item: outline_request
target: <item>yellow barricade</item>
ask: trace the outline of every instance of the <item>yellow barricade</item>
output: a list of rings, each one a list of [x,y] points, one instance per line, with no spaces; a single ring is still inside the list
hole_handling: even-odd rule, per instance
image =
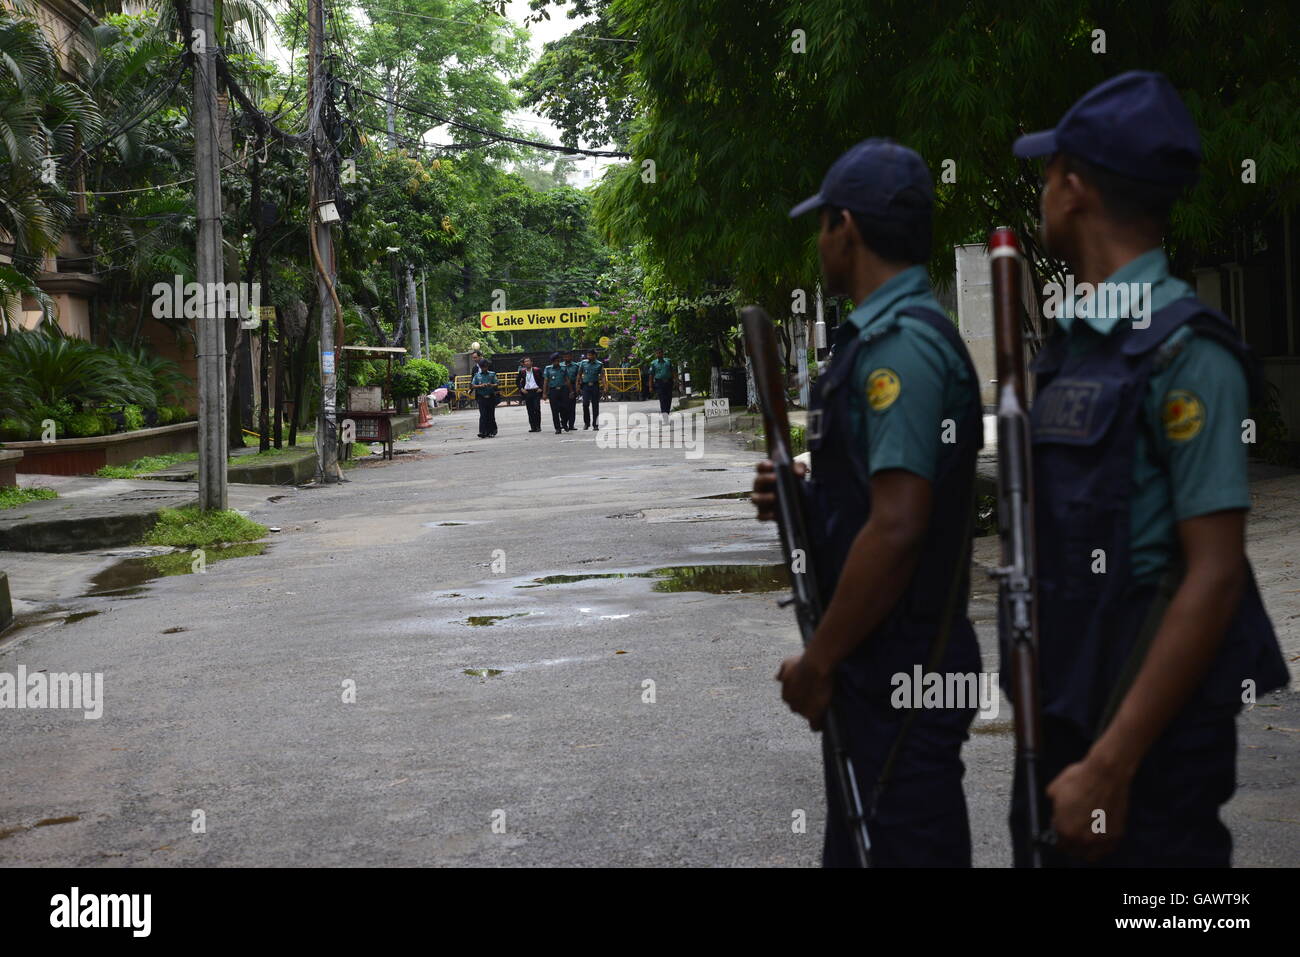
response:
[[[621,368],[608,368],[604,370],[611,398],[620,398],[630,393],[639,393],[641,389],[641,371],[636,368]]]
[[[471,401],[474,397],[471,375],[461,375],[455,377],[455,391],[454,398],[458,401]]]
[[[517,373],[513,372],[497,373],[498,387],[498,392],[504,398],[518,398],[520,395],[517,383]]]

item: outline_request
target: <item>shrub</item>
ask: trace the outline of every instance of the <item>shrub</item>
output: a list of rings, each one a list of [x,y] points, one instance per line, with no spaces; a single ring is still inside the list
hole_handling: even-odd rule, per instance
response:
[[[425,394],[444,383],[447,378],[447,368],[443,365],[429,359],[411,359],[403,366],[403,370],[410,370],[420,377],[421,387],[417,392],[409,395]]]
[[[85,437],[106,434],[114,432],[114,423],[109,417],[97,412],[79,412],[68,416],[66,422],[66,434],[75,437]]]
[[[124,407],[123,412],[125,427],[126,431],[133,431],[144,427],[144,417],[142,408],[137,405],[129,405]]]
[[[30,428],[27,422],[12,416],[0,419],[0,441],[24,441],[30,436]]]

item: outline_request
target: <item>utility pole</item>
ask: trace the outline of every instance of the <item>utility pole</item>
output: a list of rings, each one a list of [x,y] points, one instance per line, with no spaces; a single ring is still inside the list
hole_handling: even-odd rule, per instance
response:
[[[425,355],[429,355],[430,346],[429,335],[427,305],[427,279],[424,268],[422,266],[420,288],[422,305],[423,327],[423,336]]]
[[[409,262],[405,267],[406,301],[407,312],[409,317],[408,334],[408,358],[421,358],[421,323],[413,269]]]
[[[219,162],[215,31],[212,0],[191,0],[191,46],[194,100],[193,113],[195,153],[195,191],[198,231],[196,253],[197,281],[203,292],[204,308],[197,321],[199,392],[199,505],[204,511],[223,510],[227,505],[227,394],[221,197]]]
[[[332,148],[325,130],[325,76],[322,69],[323,21],[321,0],[309,0],[309,129],[312,134],[310,188],[310,217],[309,237],[313,261],[317,272],[317,293],[320,306],[319,352],[322,395],[316,433],[317,481],[323,483],[337,482],[340,477],[337,461],[338,443],[335,409],[337,389],[335,351],[335,305],[333,247],[330,225],[322,221],[321,204],[334,199],[332,177],[328,174],[327,155]]]

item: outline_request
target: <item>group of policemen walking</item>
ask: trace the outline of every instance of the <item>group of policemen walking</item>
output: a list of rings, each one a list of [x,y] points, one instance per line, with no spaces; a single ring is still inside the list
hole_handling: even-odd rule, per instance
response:
[[[1032,365],[1036,397],[1031,415],[1042,738],[1039,799],[1052,828],[1047,838],[1027,832],[1025,784],[1017,774],[1009,814],[1014,860],[1023,865],[1037,845],[1047,866],[1228,866],[1232,839],[1218,812],[1235,791],[1236,717],[1245,702],[1287,683],[1288,673],[1244,551],[1245,518],[1250,504],[1243,425],[1259,382],[1255,363],[1231,325],[1170,273],[1162,243],[1172,205],[1198,177],[1200,142],[1193,118],[1163,75],[1131,71],[1100,84],[1071,107],[1054,130],[1022,136],[1011,147],[1016,157],[1046,159],[1040,203],[1042,245],[1083,283],[1140,283],[1151,292],[1143,322],[1111,300],[1064,312]],[[835,161],[817,194],[791,210],[791,217],[817,211],[823,285],[857,305],[839,329],[809,416],[810,474],[800,471],[826,613],[803,653],[783,661],[777,676],[787,705],[819,728],[831,698],[868,807],[873,864],[880,866],[970,866],[971,848],[961,757],[975,703],[914,711],[892,705],[896,674],[978,674],[981,656],[967,611],[976,453],[984,442],[979,382],[963,342],[931,291],[927,275],[934,196],[931,175],[919,154],[892,141],[869,138]],[[834,867],[854,861],[852,840],[830,781],[823,864]],[[772,463],[760,463],[752,496],[761,521],[775,517]]]
[[[517,372],[516,383],[527,410],[530,432],[541,432],[541,403],[548,402],[556,435],[575,430],[577,401],[581,397],[585,429],[597,430],[601,393],[606,386],[605,365],[597,356],[596,350],[588,348],[583,359],[575,363],[569,351],[552,353],[550,364],[538,371],[529,356],[524,358]],[[498,434],[494,411],[500,399],[496,373],[492,372],[486,360],[479,360],[471,382],[480,411],[479,438],[488,438]]]

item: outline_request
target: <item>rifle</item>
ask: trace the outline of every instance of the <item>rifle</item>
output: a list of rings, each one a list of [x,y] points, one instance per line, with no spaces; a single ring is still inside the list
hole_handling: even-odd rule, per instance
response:
[[[792,456],[790,451],[789,424],[773,323],[761,307],[751,306],[741,310],[745,344],[755,376],[756,388],[764,424],[768,456],[774,467],[777,492],[777,516],[783,554],[791,582],[792,596],[782,606],[793,604],[804,647],[809,643],[823,614],[815,573],[810,562],[810,542]],[[859,866],[870,867],[870,842],[866,826],[866,819],[852,761],[844,745],[842,730],[833,697],[823,722],[823,728],[832,758],[830,775],[839,794],[847,828],[852,835]]]
[[[1002,647],[1011,649],[1012,684],[1017,762],[1027,793],[1030,867],[1042,867],[1042,847],[1052,841],[1044,826],[1038,787],[1038,767],[1041,739],[1037,657],[1038,637],[1035,543],[1033,520],[1033,488],[1029,421],[1026,398],[1021,317],[1021,254],[1016,234],[1006,227],[993,230],[990,239],[997,387],[998,520],[1002,565],[990,574],[999,582],[999,627]]]

